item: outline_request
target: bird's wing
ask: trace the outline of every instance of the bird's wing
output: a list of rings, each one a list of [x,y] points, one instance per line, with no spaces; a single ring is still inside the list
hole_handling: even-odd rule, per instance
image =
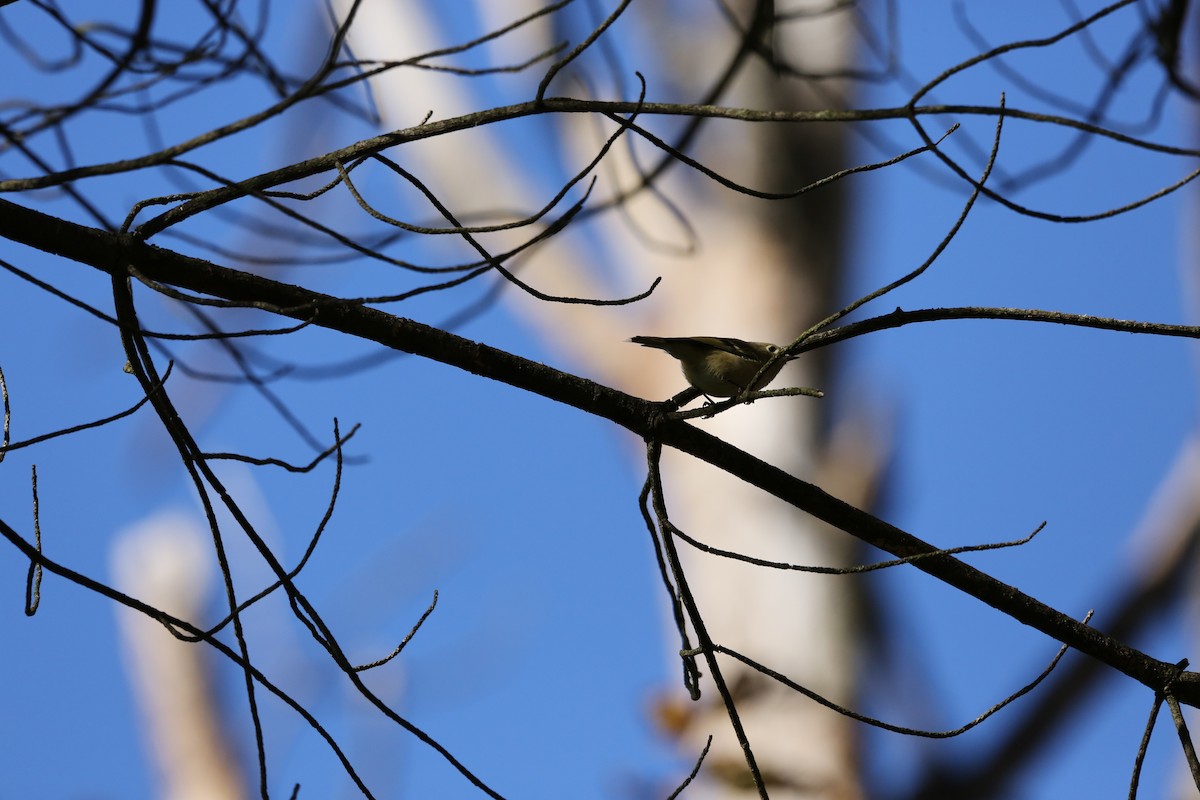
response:
[[[703,341],[715,348],[744,359],[756,361],[761,359],[761,355],[750,343],[740,339],[728,337],[701,337]]]

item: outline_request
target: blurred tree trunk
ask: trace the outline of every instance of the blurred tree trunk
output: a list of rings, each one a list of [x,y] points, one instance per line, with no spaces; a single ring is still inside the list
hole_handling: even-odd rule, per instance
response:
[[[556,236],[521,266],[521,277],[544,291],[582,296],[613,295],[603,287],[644,287],[654,275],[665,281],[647,301],[619,309],[553,304],[516,297],[514,305],[550,344],[583,364],[581,372],[645,397],[664,398],[686,388],[675,361],[625,342],[632,335],[715,335],[786,343],[833,308],[841,255],[845,196],[838,183],[789,201],[771,202],[740,195],[679,164],[672,164],[655,185],[679,207],[685,226],[660,199],[644,191],[626,202],[625,212],[596,221],[586,248],[568,236]],[[714,638],[839,703],[853,703],[855,599],[845,579],[771,570],[684,552],[690,582]],[[646,73],[648,98],[760,108],[802,109],[840,107],[845,86],[840,80],[807,81],[776,73],[759,52],[745,55],[732,81],[716,98],[705,97],[739,49],[739,34],[724,20],[700,17],[694,6],[666,3],[635,4],[620,22],[658,49],[629,55],[626,91],[636,96],[633,68]],[[860,796],[852,722],[726,658],[723,666],[772,798],[855,798]],[[669,452],[663,462],[668,507],[683,530],[715,546],[786,562],[837,566],[847,561],[851,541],[709,466]],[[707,121],[687,149],[688,155],[743,185],[770,191],[792,191],[843,167],[845,142],[833,127],[753,125]],[[504,144],[479,136],[473,149],[434,141],[420,144],[428,157],[419,166],[451,208],[537,208],[552,194],[537,189],[545,177],[527,174]],[[760,401],[699,425],[791,473],[811,478],[818,471],[827,418],[822,401],[796,398]],[[698,755],[708,734],[715,735],[704,784],[714,797],[747,797],[755,792],[720,698],[707,680],[701,702],[692,705],[679,685],[665,691],[658,716],[672,719],[684,758]],[[408,69],[375,82],[375,99],[387,127],[411,126],[431,110],[438,119],[473,108],[460,77]],[[761,39],[776,48],[781,61],[807,73],[828,74],[845,67],[851,58],[850,14],[828,14],[779,25]],[[359,58],[404,58],[448,37],[412,3],[402,12],[386,4],[368,4],[351,44]],[[564,114],[549,132],[570,173],[592,157],[604,135],[594,119]],[[541,42],[498,40],[496,62],[518,61],[565,38],[574,46],[587,29],[555,30],[557,15],[540,26]],[[775,385],[824,386],[830,366],[818,356],[807,356],[786,369]],[[480,31],[496,29],[537,5],[480,3],[475,6]],[[579,95],[602,82],[594,65],[557,77],[547,96]],[[598,172],[628,191],[641,180],[621,144],[609,154],[616,172]],[[671,142],[682,122],[641,116],[636,121]],[[729,3],[744,30],[752,26],[756,2]],[[663,154],[638,141],[638,163],[648,170]],[[672,629],[663,641],[677,673],[679,638]],[[853,503],[857,489],[846,484],[839,491]]]
[[[660,335],[730,335],[745,339],[788,342],[835,306],[845,199],[839,184],[788,201],[766,204],[714,187],[704,204],[686,209],[702,236],[699,254],[656,302],[644,333]],[[846,579],[773,571],[684,550],[687,574],[713,638],[773,668],[828,699],[852,704],[854,665],[854,599]],[[860,796],[852,723],[738,663],[722,663],[771,798],[854,798]],[[663,457],[668,507],[682,529],[716,547],[789,563],[839,565],[849,560],[848,539],[701,462],[669,452]],[[843,129],[815,126],[745,126],[736,131],[737,138],[702,136],[698,156],[703,163],[750,186],[771,191],[789,191],[844,167]],[[793,474],[812,478],[821,468],[827,401],[763,401],[700,425]],[[696,753],[709,733],[716,735],[707,764],[711,797],[752,797],[754,791],[719,697],[708,683],[702,702],[682,717],[681,740]],[[775,74],[761,58],[755,58],[720,104],[758,108],[825,108],[838,105],[842,86],[827,82],[815,87]],[[844,14],[777,27],[773,43],[781,60],[814,73],[827,73],[844,66],[850,56]],[[645,396],[665,396],[681,388],[676,368],[652,353],[639,361],[640,374],[624,380]],[[825,387],[830,364],[807,357],[785,371],[776,384]],[[672,61],[681,80],[696,73],[687,60],[719,48],[718,41],[699,43],[676,38]],[[743,20],[751,18],[754,3],[746,0],[739,10]]]
[[[163,800],[237,800],[249,796],[247,781],[228,743],[235,738],[214,695],[209,659],[210,651],[193,643],[178,640],[158,622],[122,606],[117,613],[125,643],[126,664],[143,719],[147,747],[158,770],[160,784],[157,796]],[[112,561],[118,585],[124,592],[182,619],[200,619],[210,589],[211,575],[206,569],[207,532],[198,528],[189,516],[181,513],[152,516],[122,533],[113,550]]]

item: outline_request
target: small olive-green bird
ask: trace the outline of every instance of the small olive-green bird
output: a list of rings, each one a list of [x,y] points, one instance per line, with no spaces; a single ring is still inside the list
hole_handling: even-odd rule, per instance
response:
[[[644,346],[662,350],[680,361],[684,376],[690,385],[709,397],[734,397],[746,389],[755,390],[763,388],[773,380],[785,364],[796,356],[782,356],[750,386],[763,366],[782,352],[782,348],[773,344],[761,342],[749,342],[734,338],[708,337],[669,337],[635,336],[630,341]]]

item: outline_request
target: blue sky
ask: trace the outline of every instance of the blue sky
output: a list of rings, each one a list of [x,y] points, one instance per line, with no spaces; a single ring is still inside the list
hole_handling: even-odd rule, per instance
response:
[[[668,785],[686,772],[686,761],[656,738],[645,719],[648,700],[670,680],[660,587],[635,500],[640,484],[638,441],[598,420],[435,363],[404,357],[345,381],[280,383],[293,408],[320,438],[333,420],[364,424],[349,453],[370,459],[347,470],[337,515],[301,585],[363,661],[390,651],[439,591],[439,606],[398,664],[371,676],[372,685],[507,797],[624,797]],[[849,344],[830,401],[868,407],[895,427],[884,519],[943,546],[1016,538],[1047,520],[1046,532],[1028,548],[973,557],[971,562],[1071,615],[1102,608],[1145,543],[1132,535],[1194,421],[1194,353],[1189,342],[1007,322],[949,322],[885,332]],[[36,618],[21,614],[26,565],[11,548],[0,548],[0,642],[0,716],[7,722],[1,797],[150,798],[154,785],[118,649],[114,610],[106,601],[50,577]],[[1181,277],[1196,260],[1184,221],[1196,212],[1188,189],[1144,209],[1087,226],[1025,219],[984,200],[931,272],[865,312],[947,305],[1020,306],[1171,322],[1195,320]],[[30,529],[28,470],[37,463],[46,553],[90,575],[111,576],[110,549],[118,533],[154,512],[196,513],[196,505],[152,416],[142,411],[120,424],[10,454],[0,468],[0,514],[23,532]],[[871,578],[888,596],[889,616],[929,699],[920,725],[951,728],[971,718],[1040,671],[1056,644],[914,571],[894,570]],[[12,397],[15,439],[113,413],[138,398],[110,328],[10,277],[1,277],[0,358]],[[478,793],[426,747],[377,719],[344,690],[279,603],[266,603],[247,620],[263,660],[329,724],[382,797],[478,797]],[[854,178],[851,298],[920,264],[957,216],[965,189],[906,165]],[[1151,696],[1146,689],[1117,679],[1018,788],[1020,798],[1122,797]],[[1192,162],[1097,148],[1060,180],[1021,190],[1022,199],[1062,213],[1086,213],[1136,197],[1184,173]],[[179,399],[207,448],[305,458],[293,432],[257,398],[180,378]],[[286,563],[298,557],[329,496],[329,469],[300,478],[224,464],[220,475],[239,489]],[[332,756],[289,711],[266,707],[273,796],[303,784],[302,797],[351,796]],[[947,13],[905,11],[900,27],[906,69],[923,80],[975,51]],[[932,743],[869,737],[875,774],[903,781],[917,752],[968,759],[1007,723],[1003,714],[960,740]],[[1065,18],[1042,2],[1013,2],[994,12],[976,2],[965,7],[993,42],[1054,32]],[[462,334],[573,371],[500,305],[462,330]],[[107,282],[94,271],[3,244],[0,256],[102,306]],[[940,101],[1035,105],[1010,79],[981,66],[936,91]],[[1078,48],[1014,63],[1064,95],[1088,97]],[[1059,152],[1043,129],[1009,122],[999,162],[1008,171]],[[270,348],[273,355],[323,364],[346,354],[344,338],[310,329]],[[1157,732],[1141,797],[1165,797],[1174,751],[1167,727]],[[1185,624],[1176,616],[1136,643],[1166,661],[1188,655]],[[223,153],[234,176],[261,171],[273,139]],[[245,734],[240,677],[224,665],[217,674],[224,709]],[[1136,119],[1157,77],[1142,69],[1118,102],[1118,113]],[[96,181],[96,195],[118,209],[162,189]],[[434,322],[462,305],[460,296],[413,302],[403,313]],[[1191,142],[1190,116],[1170,105],[1155,139]],[[961,154],[962,139],[990,142],[992,121],[965,118],[946,149]],[[266,577],[245,551],[238,578],[249,586]],[[917,145],[905,122],[886,126],[901,150]],[[862,141],[856,159],[870,162],[895,154]],[[220,359],[193,347],[197,365],[228,369]],[[895,105],[900,95],[879,90],[863,104]],[[156,323],[183,324],[162,306],[147,310]],[[1117,20],[1098,33],[1102,43],[1120,40]],[[0,163],[7,174],[25,174],[25,166]],[[249,740],[234,742],[250,764]]]

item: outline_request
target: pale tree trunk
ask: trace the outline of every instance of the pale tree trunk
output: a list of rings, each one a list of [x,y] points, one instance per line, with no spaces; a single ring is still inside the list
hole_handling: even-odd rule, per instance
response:
[[[117,607],[131,685],[143,718],[146,744],[161,782],[156,796],[164,800],[236,800],[247,796],[245,777],[229,745],[232,737],[215,700],[209,661],[211,650],[199,643],[180,641],[158,622],[135,610]],[[184,620],[200,619],[211,589],[211,571],[204,569],[208,533],[181,513],[156,515],[121,533],[111,556],[117,586],[128,595]]]
[[[683,244],[688,239],[668,207],[644,192],[625,208],[637,231],[614,212],[598,224],[586,248],[555,237],[521,267],[521,277],[546,292],[610,297],[664,275],[664,284],[647,301],[620,309],[551,304],[518,297],[515,304],[550,344],[576,358],[581,373],[648,398],[667,398],[686,387],[675,361],[625,342],[632,335],[714,335],[787,343],[833,308],[843,200],[837,185],[779,204],[747,198],[676,163],[659,184],[698,234],[696,253],[684,257],[645,242]],[[685,552],[688,577],[713,638],[837,702],[853,704],[855,647],[854,600],[846,578],[773,571]],[[722,664],[772,798],[856,798],[861,796],[852,722],[728,659]],[[663,461],[666,502],[676,525],[715,546],[794,564],[842,565],[849,559],[850,539],[704,464],[667,452]],[[688,154],[744,185],[775,191],[791,191],[842,167],[843,133],[831,127],[751,125],[709,121]],[[420,143],[421,171],[451,208],[537,208],[546,200],[498,142],[478,133],[466,149],[461,138]],[[813,479],[820,470],[824,400],[792,398],[764,400],[698,425],[792,473]],[[696,103],[737,46],[730,28],[674,18],[675,4],[635,4],[622,24],[634,24],[661,49],[649,84]],[[694,758],[709,733],[715,738],[702,785],[690,788],[688,796],[740,797],[754,794],[740,749],[712,683],[704,682],[702,701],[690,704],[679,686],[665,691],[661,711],[675,722],[682,753]],[[364,6],[351,43],[358,58],[401,59],[446,41],[436,30],[437,5],[375,3]],[[386,128],[410,127],[432,110],[434,120],[470,111],[475,105],[456,76],[408,70],[387,73],[373,85]],[[828,15],[779,27],[773,38],[781,57],[808,72],[830,73],[849,62],[848,15]],[[818,94],[801,90],[754,57],[717,104],[788,109],[837,106],[841,84],[822,82]],[[571,171],[591,158],[610,126],[574,114],[554,120]],[[517,61],[563,37],[544,22],[537,42],[526,32],[515,41],[497,42],[498,51]],[[497,29],[538,4],[478,2],[481,29]],[[821,386],[827,370],[814,356],[787,367],[775,384]],[[639,178],[618,147],[612,151],[620,186],[631,188]],[[588,85],[560,76],[549,95],[582,95]],[[673,629],[663,639],[677,675],[679,639]],[[833,490],[853,502],[863,489],[851,481]],[[661,153],[637,143],[641,164],[655,164]],[[754,2],[729,3],[744,22],[750,18]],[[662,120],[638,119],[653,130]]]
[[[779,204],[755,203],[720,191],[703,206],[687,208],[704,236],[701,253],[673,285],[647,333],[663,335],[731,335],[747,339],[786,342],[833,307],[832,275],[838,266],[842,194],[836,189]],[[684,551],[686,570],[713,639],[770,666],[817,693],[844,704],[853,704],[854,600],[845,579],[769,570]],[[738,663],[724,662],[723,667],[771,798],[852,798],[860,796],[852,723]],[[663,469],[669,510],[684,530],[714,546],[787,563],[839,565],[848,561],[850,541],[801,513],[691,458],[666,454]],[[735,139],[721,136],[699,160],[749,185],[781,191],[806,184],[841,167],[841,134],[834,129],[758,126],[738,129]],[[702,425],[725,439],[794,474],[811,478],[820,466],[822,410],[817,402],[763,401]],[[720,734],[710,755],[708,793],[712,797],[752,797],[744,761],[716,693],[709,688],[698,708],[686,715],[680,738],[696,750],[708,733]],[[833,17],[822,22],[780,27],[773,42],[782,58],[813,72],[829,72],[844,64],[846,36]],[[831,100],[793,91],[758,61],[721,104],[773,108],[825,107]],[[668,394],[679,386],[677,373],[652,353],[636,382],[651,397]],[[826,365],[802,359],[776,382],[780,385],[823,386]],[[743,19],[753,4],[743,3]]]

